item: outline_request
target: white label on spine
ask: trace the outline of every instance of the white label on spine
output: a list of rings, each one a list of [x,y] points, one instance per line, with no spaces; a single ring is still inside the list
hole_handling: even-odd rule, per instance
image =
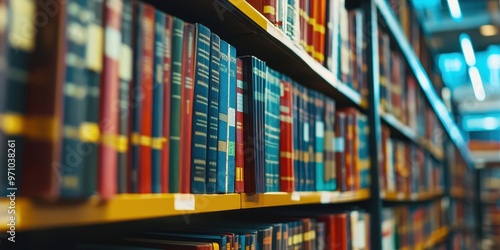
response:
[[[294,201],[300,201],[300,193],[296,192],[292,192],[291,196],[291,200]]]
[[[322,121],[318,121],[317,120],[315,129],[316,133],[316,137],[323,138],[324,138],[324,123]]]
[[[122,44],[120,52],[119,70],[119,74],[120,78],[127,81],[132,79],[132,51],[130,47],[124,44]]]
[[[185,211],[186,210],[195,210],[195,196],[192,194],[174,194],[174,209],[177,210]]]
[[[228,111],[228,122],[229,126],[230,126],[234,127],[236,122],[235,119],[235,109],[233,108],[229,108]]]
[[[304,123],[304,127],[303,125],[304,131],[304,140],[305,142],[309,142],[309,125],[308,123]]]
[[[239,112],[243,112],[243,94],[239,93],[237,93],[237,111]]]
[[[284,95],[284,84],[282,83],[280,83],[280,96],[283,97]]]
[[[331,197],[330,193],[326,192],[322,192],[321,194],[320,203],[324,204],[326,203],[330,203],[331,199]]]
[[[108,27],[105,31],[105,52],[106,56],[114,60],[118,60],[120,56],[121,38],[121,32],[116,29]]]
[[[345,142],[343,137],[336,137],[335,140],[335,144],[334,142],[335,148],[335,152],[344,152],[345,148]]]

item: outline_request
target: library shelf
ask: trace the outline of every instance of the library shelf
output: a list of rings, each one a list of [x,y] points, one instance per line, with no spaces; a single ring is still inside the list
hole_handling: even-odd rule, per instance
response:
[[[452,198],[471,201],[472,202],[474,198],[472,191],[467,191],[462,188],[452,187],[450,190],[450,195]]]
[[[208,195],[180,194],[121,194],[107,201],[103,201],[99,197],[94,196],[85,201],[77,202],[70,202],[40,203],[28,198],[19,197],[15,200],[16,222],[16,229],[21,231],[70,226],[75,226],[107,223],[170,216],[221,211],[240,209],[240,194]],[[9,214],[7,213],[10,200],[6,199],[0,199],[0,211],[6,214],[0,214],[0,231],[7,228],[5,221],[7,222]]]
[[[269,21],[246,1],[238,0],[230,0],[226,1],[220,0],[208,1],[204,0],[178,1],[145,0],[161,10],[172,13],[188,22],[198,22],[204,24],[223,39],[237,48],[239,55],[253,55],[266,62],[268,66],[289,76],[301,84],[321,92],[335,99],[337,103],[346,106],[353,106],[364,112],[366,108],[366,102],[359,93],[340,81],[333,72],[315,60],[302,48],[297,45],[278,28]],[[192,8],[195,4],[198,8]]]
[[[402,28],[390,7],[387,0],[374,0],[375,5],[376,5],[390,32],[397,42],[399,47],[418,81],[421,88],[428,100],[432,108],[438,117],[451,140],[458,149],[461,155],[469,168],[473,168],[473,165],[468,147],[457,125],[454,121],[443,102],[437,94],[431,83],[430,79],[404,33]]]
[[[416,202],[429,201],[443,196],[444,194],[443,190],[436,190],[432,191],[423,192],[419,193],[407,194],[400,192],[381,192],[381,197],[383,201],[392,202]]]
[[[312,204],[324,204],[343,203],[359,201],[368,199],[370,195],[369,190],[365,189],[356,191],[342,192],[334,191],[336,192],[295,192],[289,193],[281,192],[258,194],[242,194],[241,205],[243,209],[252,208],[268,207],[293,205]]]

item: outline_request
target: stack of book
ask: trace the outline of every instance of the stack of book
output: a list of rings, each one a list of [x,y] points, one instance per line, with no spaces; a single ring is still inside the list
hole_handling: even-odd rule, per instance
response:
[[[33,35],[3,41],[0,46],[8,63],[7,81],[2,81],[0,87],[8,95],[1,100],[2,138],[17,142],[16,182],[24,196],[44,198],[84,198],[96,194],[107,200],[117,193],[232,193],[237,192],[258,193],[278,191],[350,191],[369,187],[368,119],[353,107],[336,110],[335,101],[316,91],[309,89],[267,66],[265,62],[253,56],[238,55],[237,50],[201,23],[193,24],[163,12],[148,4],[130,0],[74,0],[55,6],[61,10]],[[24,0],[22,5],[10,0],[6,7],[13,17],[19,15],[34,19],[38,11],[47,11],[42,3]],[[15,38],[18,30],[16,19],[8,19],[6,34]],[[2,150],[0,157],[6,161],[8,151]],[[7,183],[1,182],[3,192]]]
[[[382,241],[383,245],[383,249],[423,249],[430,239],[432,234],[437,232],[447,224],[446,217],[446,208],[442,205],[440,200],[438,200],[428,204],[405,206],[394,208],[384,208],[382,215],[382,230],[383,237]]]
[[[314,249],[318,250],[327,249],[340,249],[344,250],[351,249],[369,249],[369,215],[359,210],[335,214],[324,214],[311,217],[279,217],[270,219],[262,218],[258,220],[248,221],[240,219],[222,223],[219,221],[195,223],[180,228],[145,232],[141,234],[120,239],[110,243],[80,244],[75,249],[189,249],[263,249],[267,250],[276,249]]]
[[[383,155],[381,169],[381,188],[387,192],[398,192],[409,195],[414,194],[418,194],[424,192],[436,191],[443,190],[444,186],[443,166],[441,162],[437,160],[418,146],[401,140],[391,138],[390,131],[387,127],[383,127],[382,132],[382,149]]]

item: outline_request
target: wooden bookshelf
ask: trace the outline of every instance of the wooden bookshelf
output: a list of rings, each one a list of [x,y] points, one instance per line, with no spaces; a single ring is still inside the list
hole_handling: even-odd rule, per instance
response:
[[[383,201],[392,202],[414,202],[427,201],[435,199],[443,196],[444,192],[441,190],[435,190],[437,191],[420,192],[422,193],[414,194],[406,194],[399,192],[383,192],[381,193],[381,197]]]
[[[253,208],[279,206],[293,205],[312,204],[319,204],[342,203],[364,200],[368,199],[370,195],[369,190],[358,190],[360,191],[342,192],[302,192],[284,193],[280,192],[260,194],[242,194],[242,208]]]

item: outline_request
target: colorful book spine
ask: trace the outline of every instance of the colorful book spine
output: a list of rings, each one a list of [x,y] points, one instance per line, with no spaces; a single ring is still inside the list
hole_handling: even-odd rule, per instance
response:
[[[165,29],[166,15],[160,11],[156,10],[155,14],[154,37],[154,65],[153,96],[152,119],[152,136],[151,141],[152,159],[151,174],[152,172],[151,181],[151,191],[154,193],[162,193],[162,171],[161,169],[162,151],[166,138],[163,137],[163,118],[164,112],[163,108],[164,94],[164,59],[165,49],[164,45],[165,37]]]
[[[87,2],[87,10],[90,14],[87,26],[87,35],[93,39],[87,39],[86,61],[87,79],[88,90],[85,97],[86,107],[85,121],[81,126],[81,132],[85,135],[82,139],[82,146],[88,149],[90,153],[83,155],[85,172],[84,176],[85,192],[86,196],[90,196],[96,193],[98,182],[97,178],[98,168],[98,147],[100,138],[99,119],[99,103],[101,75],[103,66],[103,46],[104,42],[103,19],[103,0],[91,0]]]
[[[325,189],[329,191],[336,190],[337,186],[337,169],[336,171],[337,166],[335,160],[336,149],[335,124],[335,101],[329,97],[325,97],[325,101],[324,116],[324,124],[325,128],[324,137],[324,174]]]
[[[217,171],[217,167],[218,129],[219,107],[218,103],[220,79],[220,37],[212,32],[211,39],[211,55],[210,74],[208,115],[208,130],[207,134],[208,138],[207,149],[207,193],[216,193]]]
[[[305,181],[307,177],[305,171],[307,167],[308,158],[307,151],[307,143],[309,139],[309,133],[306,114],[305,113],[305,105],[307,100],[304,95],[304,87],[300,85],[297,85],[298,93],[298,133],[296,133],[300,136],[298,140],[299,164],[298,165],[298,191],[305,191],[306,189]]]
[[[285,16],[284,20],[283,29],[285,33],[293,42],[298,43],[300,40],[300,31],[298,27],[300,18],[299,15],[299,0],[288,0],[282,4],[286,5],[285,7]]]
[[[191,193],[200,194],[206,193],[207,149],[208,104],[209,88],[210,62],[211,33],[208,28],[200,24],[196,24],[196,55],[194,91],[193,110],[192,160],[191,177]]]
[[[356,115],[350,113],[346,113],[346,119],[345,124],[346,128],[345,145],[345,150],[346,182],[347,190],[351,191],[356,188],[357,174],[356,166],[357,162],[357,153],[355,149],[357,145],[356,133],[357,119]]]
[[[294,169],[293,144],[295,143],[293,131],[293,93],[292,85],[289,79],[282,75],[281,85],[280,108],[280,121],[281,119],[280,128],[280,160],[279,164],[280,168],[280,191],[287,192],[291,192],[295,190],[294,179]]]
[[[257,176],[257,192],[262,193],[266,191],[265,147],[265,90],[267,82],[268,69],[264,61],[256,59],[256,67],[253,71],[253,76],[255,79],[254,84],[255,82],[254,91],[254,102],[256,113],[256,118],[254,119],[255,127],[254,134],[256,139],[254,140],[256,152],[257,166],[256,164]]]
[[[172,71],[172,57],[173,21],[174,19],[171,15],[165,14],[165,26],[164,55],[163,90],[164,90],[163,97],[164,98],[162,103],[163,107],[162,137],[164,138],[164,143],[162,148],[161,157],[160,174],[161,172],[161,189],[163,193],[169,193],[170,151],[170,138],[171,116],[170,118],[171,110],[171,101],[172,77],[171,79]]]
[[[339,3],[340,7],[339,16],[339,29],[340,41],[339,45],[340,49],[340,78],[343,83],[349,85],[351,84],[350,77],[350,69],[351,71],[350,63],[349,40],[349,23],[348,12],[345,8],[345,0],[340,0]]]
[[[279,191],[279,165],[280,143],[279,145],[280,137],[280,79],[281,77],[278,72],[269,68],[268,71],[265,92],[265,136],[265,159],[266,191],[270,191],[275,192]]]
[[[358,172],[359,170],[359,188],[364,189],[369,188],[370,179],[370,175],[369,171],[370,167],[370,158],[368,142],[369,133],[369,129],[367,117],[363,114],[359,114],[358,119],[358,149],[359,167]]]
[[[299,166],[301,163],[302,153],[301,155],[300,144],[301,138],[299,134],[299,127],[301,126],[299,118],[300,113],[299,112],[299,107],[300,97],[297,83],[292,83],[292,106],[293,104],[292,113],[292,125],[293,123],[292,130],[292,134],[298,136],[293,138],[293,159],[294,181],[294,190],[296,191],[300,190],[300,171]]]
[[[348,191],[347,184],[346,163],[346,129],[346,114],[342,112],[336,112],[335,119],[335,152],[336,172],[338,191]]]
[[[194,55],[195,51],[195,24],[186,23],[184,24],[183,55],[182,68],[181,105],[181,125],[180,132],[181,138],[180,145],[181,149],[180,168],[180,193],[189,193],[191,185],[190,180],[191,182],[192,143],[193,101],[194,91],[193,82],[195,77],[195,73],[194,69],[195,65],[195,59]]]
[[[307,191],[314,191],[315,189],[316,162],[315,158],[316,150],[316,130],[315,107],[316,91],[309,89],[307,89],[308,102],[307,106],[307,110],[309,129],[309,135],[308,154],[309,159],[308,166]]]
[[[236,95],[237,99],[236,108],[236,145],[235,162],[236,160],[235,169],[235,192],[240,193],[245,191],[244,177],[245,161],[245,149],[244,144],[245,138],[244,127],[245,129],[244,116],[244,110],[248,108],[244,105],[246,100],[245,95],[244,89],[243,74],[243,64],[241,59],[237,58],[236,61]]]
[[[235,160],[236,146],[236,120],[237,98],[237,80],[236,73],[237,69],[236,54],[236,47],[229,45],[229,88],[228,97],[229,101],[228,114],[228,124],[227,157],[228,167],[226,181],[228,186],[227,189],[228,193],[235,193],[235,178],[236,164]]]
[[[66,77],[64,87],[64,98],[63,102],[65,107],[63,112],[63,131],[61,163],[60,171],[61,175],[61,198],[68,198],[85,197],[85,187],[84,178],[85,172],[83,159],[77,150],[81,140],[79,133],[80,128],[85,118],[86,110],[85,97],[81,93],[87,92],[87,74],[84,63],[78,62],[85,62],[86,48],[86,39],[81,39],[80,34],[73,32],[70,27],[75,26],[81,27],[86,30],[87,21],[83,19],[83,15],[77,15],[82,11],[86,11],[86,1],[80,0],[67,5],[66,6],[68,13],[66,24],[66,41],[67,53],[74,56],[66,58]],[[79,161],[72,161],[72,157],[78,157]],[[68,11],[72,8],[79,11]]]
[[[218,117],[218,142],[217,153],[218,151],[217,160],[217,178],[216,193],[227,193],[227,186],[228,184],[227,179],[228,173],[227,150],[228,124],[229,80],[229,45],[226,41],[222,40],[220,42],[220,78],[218,108],[219,112]]]
[[[130,115],[129,114],[131,104],[129,103],[130,91],[130,86],[132,82],[133,62],[132,42],[133,38],[132,30],[133,28],[133,5],[131,0],[123,0],[123,5],[121,13],[121,42],[119,60],[119,76],[120,80],[119,87],[119,114],[117,144],[117,149],[118,155],[117,160],[118,174],[118,193],[126,193],[131,185],[128,183],[130,174],[128,171],[128,165],[130,164],[129,157],[129,126]]]
[[[323,191],[328,190],[325,180],[325,119],[325,97],[320,93],[316,93],[315,100],[315,107],[314,111],[315,115],[315,155],[314,159],[315,165],[315,191]]]
[[[59,169],[55,168],[54,162],[60,162],[61,152],[62,100],[61,95],[65,78],[65,62],[64,58],[65,52],[65,11],[59,11],[49,18],[43,28],[37,31],[34,37],[33,58],[31,62],[30,71],[27,79],[26,120],[24,131],[26,138],[24,148],[16,148],[16,154],[21,149],[26,157],[23,162],[24,166],[16,172],[16,185],[11,187],[16,187],[23,196],[27,196],[37,199],[56,199],[60,190],[60,180]],[[7,169],[12,161],[6,161],[3,170],[7,174]],[[17,51],[16,56],[22,56],[26,51],[21,49]],[[54,3],[54,7],[61,9],[65,8],[60,3]],[[36,11],[41,11],[43,6],[38,2],[36,6]],[[24,18],[30,17],[18,12],[14,15],[19,15]],[[6,84],[5,79],[0,79],[0,85]],[[0,48],[0,60],[3,60],[1,53],[2,48]],[[7,177],[1,182],[7,184]],[[7,139],[2,143],[7,146]],[[11,0],[8,4],[15,4]],[[18,157],[15,162],[20,163]],[[13,39],[10,44],[15,44]],[[0,40],[2,35],[0,30]],[[16,98],[21,97],[16,94]],[[18,153],[16,156],[21,157]]]
[[[171,70],[171,95],[170,102],[171,100],[170,111],[170,143],[169,188],[169,193],[178,193],[180,190],[180,160],[181,150],[180,146],[181,116],[181,99],[182,77],[182,58],[184,29],[184,21],[175,17],[173,19],[172,48],[171,61],[172,65]]]
[[[117,183],[118,179],[117,156],[117,142],[119,115],[117,110],[120,90],[119,65],[121,42],[121,23],[123,2],[119,0],[107,0],[105,3],[105,15],[104,25],[105,29],[104,38],[104,58],[102,79],[100,89],[99,126],[101,133],[101,141],[99,146],[98,169],[98,191],[100,195],[105,198],[111,198],[117,191],[118,187]]]

